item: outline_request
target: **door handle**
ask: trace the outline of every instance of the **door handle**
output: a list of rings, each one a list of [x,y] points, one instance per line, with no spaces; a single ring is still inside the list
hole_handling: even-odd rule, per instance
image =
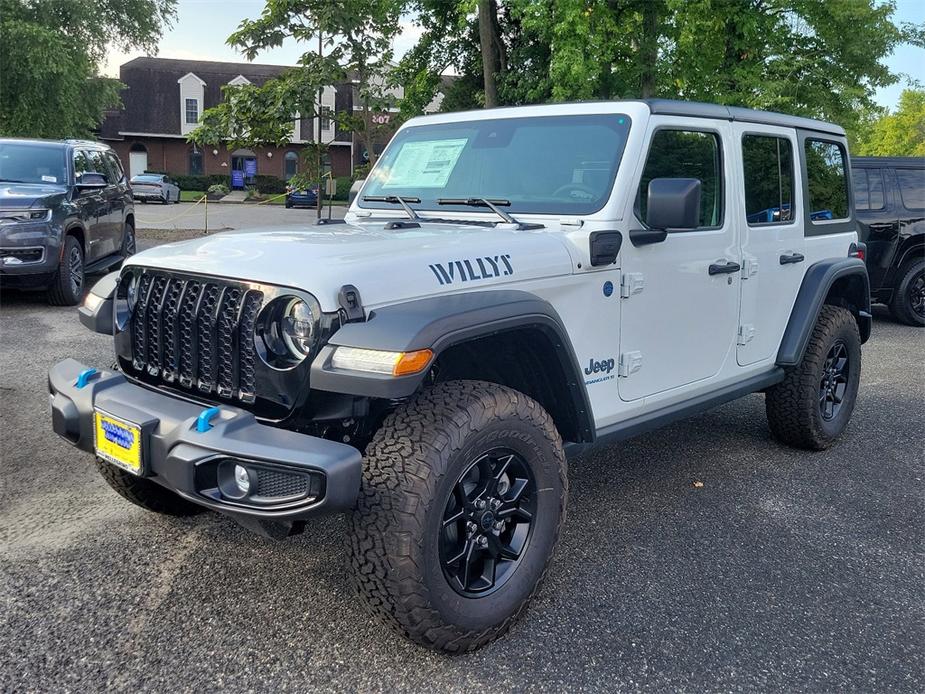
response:
[[[805,257],[802,253],[792,253],[790,254],[782,254],[779,259],[780,264],[782,265],[798,263],[804,261]]]
[[[740,264],[732,261],[727,261],[724,263],[714,263],[709,266],[709,275],[724,274],[728,274],[738,272],[741,268]]]

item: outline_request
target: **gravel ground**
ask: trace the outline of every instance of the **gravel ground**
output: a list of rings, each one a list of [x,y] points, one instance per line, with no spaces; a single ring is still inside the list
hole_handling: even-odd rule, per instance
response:
[[[864,354],[861,396],[852,423],[842,441],[826,453],[811,454],[782,447],[769,439],[761,395],[754,395],[668,428],[572,461],[569,515],[550,576],[533,605],[506,637],[473,654],[449,658],[411,645],[372,622],[346,588],[345,518],[332,516],[312,524],[304,535],[279,543],[253,536],[221,516],[209,514],[185,522],[159,517],[125,503],[103,483],[90,458],[52,435],[48,421],[45,373],[54,362],[71,356],[96,365],[111,363],[110,339],[82,329],[72,309],[49,308],[39,296],[6,292],[0,312],[0,644],[0,691],[74,691],[131,690],[192,691],[565,691],[924,691],[924,467],[925,332],[897,325],[881,314]]]

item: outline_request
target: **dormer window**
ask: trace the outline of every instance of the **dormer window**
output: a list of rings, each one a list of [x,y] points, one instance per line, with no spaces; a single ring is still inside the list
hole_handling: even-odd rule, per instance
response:
[[[187,98],[185,101],[185,122],[188,124],[194,124],[198,123],[199,117],[199,109],[198,100],[194,98]]]

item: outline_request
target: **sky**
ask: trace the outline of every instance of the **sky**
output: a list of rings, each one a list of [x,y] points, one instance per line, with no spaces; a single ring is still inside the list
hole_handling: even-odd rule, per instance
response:
[[[263,0],[179,0],[176,20],[173,27],[165,32],[159,44],[158,56],[168,58],[229,61],[243,61],[242,55],[224,43],[243,18],[257,18],[264,6]],[[909,46],[901,46],[885,62],[894,72],[908,74],[925,84],[925,49]],[[262,52],[254,62],[270,64],[294,65],[306,48],[290,41],[279,48]],[[904,22],[925,23],[925,0],[896,0],[897,8],[893,21]],[[396,56],[401,56],[416,43],[421,30],[409,19],[402,19],[402,33],[396,40],[394,46]],[[114,50],[109,55],[103,73],[118,78],[119,65],[144,53],[138,52],[126,53]],[[877,91],[876,100],[881,106],[894,108],[905,85],[901,82]]]

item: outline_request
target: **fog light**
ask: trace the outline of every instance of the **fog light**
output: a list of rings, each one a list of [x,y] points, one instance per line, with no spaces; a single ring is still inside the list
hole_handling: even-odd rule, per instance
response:
[[[234,478],[235,484],[240,492],[243,494],[247,494],[250,489],[250,477],[246,468],[237,464],[234,467]]]

